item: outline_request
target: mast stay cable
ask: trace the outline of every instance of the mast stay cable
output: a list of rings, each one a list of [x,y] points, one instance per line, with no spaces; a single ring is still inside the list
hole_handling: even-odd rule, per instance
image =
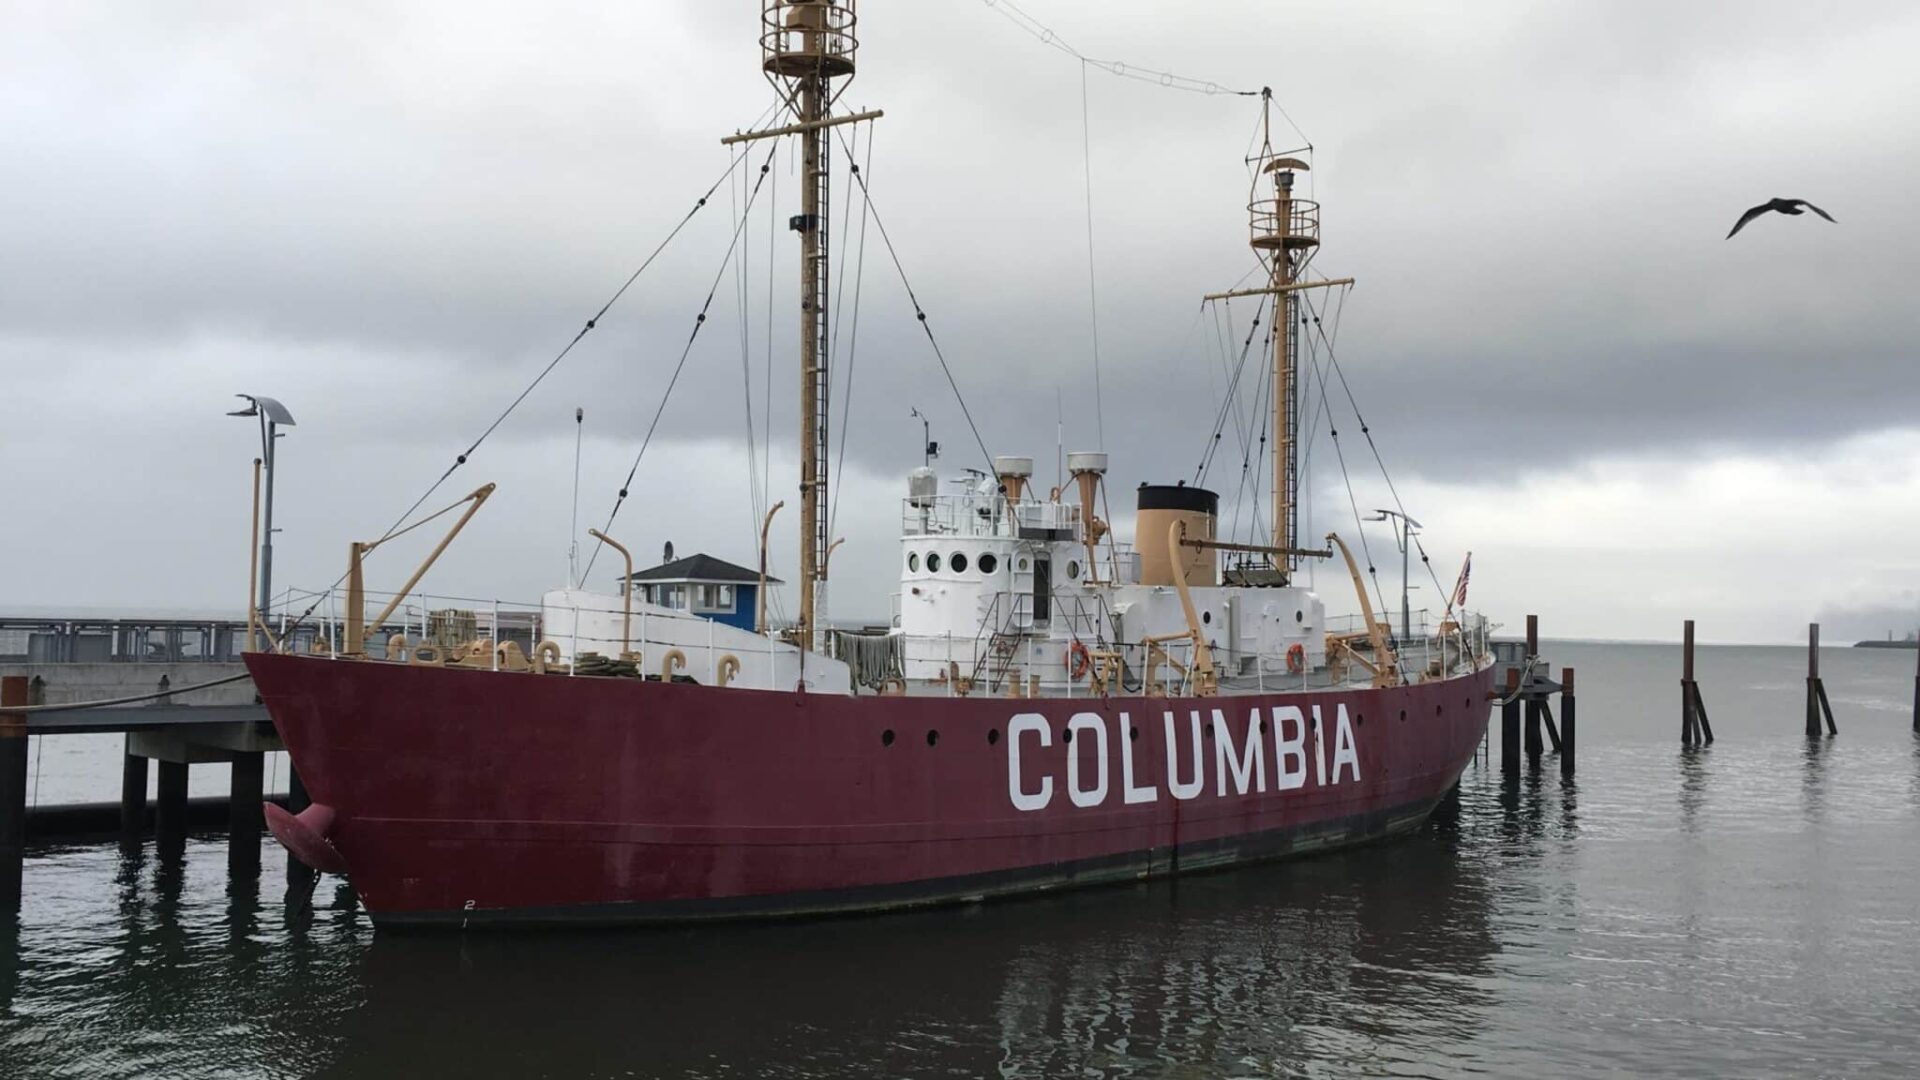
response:
[[[407,521],[479,448],[598,324],[711,199],[721,184],[729,180],[743,159],[730,161],[727,169],[712,183],[687,212],[642,262],[528,384],[488,426],[407,509],[384,530],[375,544],[391,539]],[[301,627],[349,574],[343,571],[327,590],[317,594],[312,603],[287,625],[289,630]],[[753,126],[762,125],[773,108],[756,119]]]
[[[1307,304],[1313,329],[1325,345],[1329,363],[1343,390],[1397,509],[1405,520],[1404,504],[1372,436],[1370,427],[1361,414],[1355,397],[1334,352],[1332,341],[1325,332],[1319,310],[1309,299]],[[1448,610],[1451,610],[1451,592],[1445,590],[1432,567],[1430,558],[1419,538],[1419,533],[1411,533],[1413,543],[1436,590],[1437,597],[1444,593]],[[1334,337],[1338,335],[1340,319],[1336,313]],[[1344,298],[1337,310],[1344,311]]]
[[[927,316],[913,289],[881,216],[871,202],[871,195],[865,177],[856,172],[851,175],[858,184],[873,221],[912,305],[918,322],[924,332],[987,465],[987,475],[994,475],[993,457],[987,448],[941,348],[933,332]],[[845,147],[845,136],[840,134],[841,143]]]
[[[1118,61],[1097,59],[1087,56],[1069,44],[1055,32],[1021,9],[1011,0],[983,0],[986,6],[994,10],[1042,44],[1115,76],[1145,82],[1165,88],[1207,95],[1259,96],[1262,91],[1232,89],[1210,80],[1201,80]],[[1282,115],[1292,125],[1292,120],[1281,110]]]
[[[1085,208],[1088,261],[1089,306],[1096,414],[1096,430],[1099,449],[1105,452],[1104,429],[1104,411],[1101,372],[1094,219],[1092,198],[1090,130],[1087,73],[1088,62],[1082,57],[1080,67],[1083,143],[1084,204]]]
[[[1262,297],[1247,335],[1243,342],[1239,357],[1226,393],[1217,412],[1215,423],[1204,446],[1201,459],[1196,468],[1194,481],[1195,486],[1204,486],[1204,481],[1221,439],[1225,424],[1233,412],[1234,403],[1253,340],[1257,335],[1265,314],[1266,298]]]
[[[858,246],[856,250],[852,315],[848,335],[847,369],[842,402],[841,436],[834,469],[836,477],[842,473],[851,423],[851,399],[857,352],[858,326],[864,274],[864,260],[868,206],[863,202]],[[855,172],[870,172],[875,129],[869,125],[865,165],[854,163],[849,156],[849,168]],[[832,504],[829,511],[829,531],[836,529],[838,507],[845,484],[836,482],[832,495]],[[844,261],[842,261],[842,296],[837,298],[834,318],[834,352],[838,347],[840,300],[844,299]],[[852,189],[850,184],[847,198],[850,204]],[[843,231],[842,250],[846,246]],[[851,217],[850,208],[845,217]]]
[[[633,479],[649,446],[702,328],[707,320],[707,314],[737,250],[754,202],[771,168],[772,157],[779,147],[777,143],[770,148],[739,221],[735,226],[721,266],[715,275],[678,361],[664,391],[625,481],[622,485],[601,533],[608,532],[628,496]],[[597,541],[583,577],[590,573],[599,552],[606,545],[603,539]]]

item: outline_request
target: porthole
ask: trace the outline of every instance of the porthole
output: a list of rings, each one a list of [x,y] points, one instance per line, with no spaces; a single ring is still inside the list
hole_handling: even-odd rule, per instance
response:
[[[939,734],[937,730],[929,729],[926,735],[926,742],[929,747],[933,747],[937,745],[939,738]]]
[[[1304,619],[1304,615],[1303,611],[1296,610],[1296,623],[1303,623]]]
[[[964,573],[968,565],[968,561],[966,555],[960,552],[955,552],[950,556],[949,565],[951,572],[956,573]]]
[[[1080,564],[1074,560],[1070,560],[1067,565],[1067,576],[1069,580],[1078,580],[1080,571]]]
[[[940,557],[938,553],[928,553],[926,560],[926,564],[928,572],[933,573],[939,572],[940,566]]]
[[[996,745],[999,740],[1000,735],[997,729],[990,729],[987,735],[987,741],[989,745]]]
[[[1443,716],[1443,706],[1436,704],[1436,717],[1440,717]]]
[[[997,559],[995,555],[989,552],[980,554],[977,560],[977,567],[983,575],[993,574],[997,568]]]
[[[882,731],[881,740],[883,746],[891,746],[895,739],[894,733],[890,728]]]
[[[1130,726],[1129,733],[1129,737],[1130,741],[1137,741],[1139,737],[1139,729],[1135,726]]]
[[[1211,624],[1211,611],[1202,612],[1202,618],[1204,624]]]
[[[1070,727],[1064,732],[1063,741],[1070,744],[1073,740],[1073,728]]]
[[[1017,571],[1023,573],[1028,572],[1030,568],[1030,564],[1028,558],[1022,557],[1017,561]]]
[[[913,552],[908,554],[907,561],[907,567],[910,572],[918,572],[920,567],[920,559],[917,552]]]
[[[1407,717],[1406,711],[1404,709],[1399,711],[1399,720],[1404,723],[1406,721]]]

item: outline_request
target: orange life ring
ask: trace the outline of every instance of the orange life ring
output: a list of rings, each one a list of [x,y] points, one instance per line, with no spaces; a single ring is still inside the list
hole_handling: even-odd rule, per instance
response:
[[[1068,650],[1066,662],[1071,680],[1077,681],[1085,677],[1089,670],[1091,665],[1090,653],[1084,643],[1074,640]]]
[[[1305,655],[1304,646],[1298,642],[1288,648],[1286,655],[1287,667],[1289,674],[1301,674],[1305,666]]]

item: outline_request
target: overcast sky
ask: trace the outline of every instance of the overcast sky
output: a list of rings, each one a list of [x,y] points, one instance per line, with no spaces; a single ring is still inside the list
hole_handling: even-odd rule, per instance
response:
[[[1442,582],[1474,551],[1473,604],[1513,627],[1535,610],[1551,635],[1672,639],[1689,616],[1709,641],[1792,641],[1817,617],[1837,636],[1878,635],[1920,621],[1920,381],[1917,377],[1920,143],[1920,8],[1901,3],[1788,4],[1107,2],[1024,1],[1023,8],[1087,54],[1274,93],[1313,144],[1312,194],[1324,203],[1320,273],[1359,278],[1341,312],[1338,356],[1408,511],[1421,520]],[[276,584],[320,588],[341,574],[348,541],[377,537],[519,393],[729,165],[718,137],[752,123],[773,100],[758,70],[756,3],[71,4],[0,1],[0,562],[0,609],[236,610],[244,600],[252,426],[223,417],[236,390],[280,397],[299,421],[282,445]],[[977,0],[863,5],[861,69],[841,105],[887,110],[857,135],[881,216],[991,452],[1033,454],[1050,483],[1061,417],[1068,449],[1107,448],[1117,517],[1137,482],[1192,479],[1226,384],[1217,336],[1198,299],[1246,275],[1244,154],[1259,104],[1088,71],[1082,151],[1082,67]],[[500,491],[427,582],[433,593],[529,600],[566,581],[576,406],[586,408],[579,528],[604,521],[716,274],[722,285],[614,530],[649,565],[665,542],[751,565],[757,541],[745,398],[762,425],[771,302],[776,574],[795,570],[795,172],[781,148],[731,264],[723,264],[747,191],[728,184],[434,500],[494,481]],[[883,618],[896,581],[898,504],[927,412],[949,473],[982,461],[872,225],[860,260],[858,199],[841,263],[860,281],[858,338],[844,337],[836,398],[852,403],[836,533],[834,616]],[[1323,420],[1314,443],[1310,535],[1356,529]],[[1349,412],[1332,415],[1363,510],[1389,498]],[[1768,217],[1723,240],[1741,209],[1776,195],[1813,199],[1840,220]],[[375,557],[370,586],[397,585],[429,540],[418,535]],[[1208,479],[1234,507],[1241,452],[1232,423]],[[1330,609],[1354,608],[1344,580],[1319,574]],[[1096,416],[1091,343],[1097,315],[1103,409]],[[1089,312],[1088,173],[1098,305]],[[1384,575],[1390,536],[1369,532]]]

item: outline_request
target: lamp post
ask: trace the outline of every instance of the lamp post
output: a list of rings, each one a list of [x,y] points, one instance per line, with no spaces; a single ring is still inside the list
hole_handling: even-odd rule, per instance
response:
[[[1376,516],[1368,520],[1383,522],[1391,520],[1397,522],[1396,540],[1403,558],[1402,575],[1402,635],[1400,645],[1403,649],[1411,639],[1410,622],[1409,575],[1409,553],[1412,535],[1422,527],[1420,523],[1401,512],[1383,509],[1375,509]]]
[[[265,472],[264,524],[261,533],[260,568],[258,607],[263,627],[270,607],[272,592],[271,583],[273,520],[273,498],[277,439],[283,435],[277,430],[279,426],[295,427],[295,422],[284,405],[272,398],[246,394],[235,394],[249,402],[246,408],[229,412],[229,416],[258,418],[262,444],[261,454]]]

